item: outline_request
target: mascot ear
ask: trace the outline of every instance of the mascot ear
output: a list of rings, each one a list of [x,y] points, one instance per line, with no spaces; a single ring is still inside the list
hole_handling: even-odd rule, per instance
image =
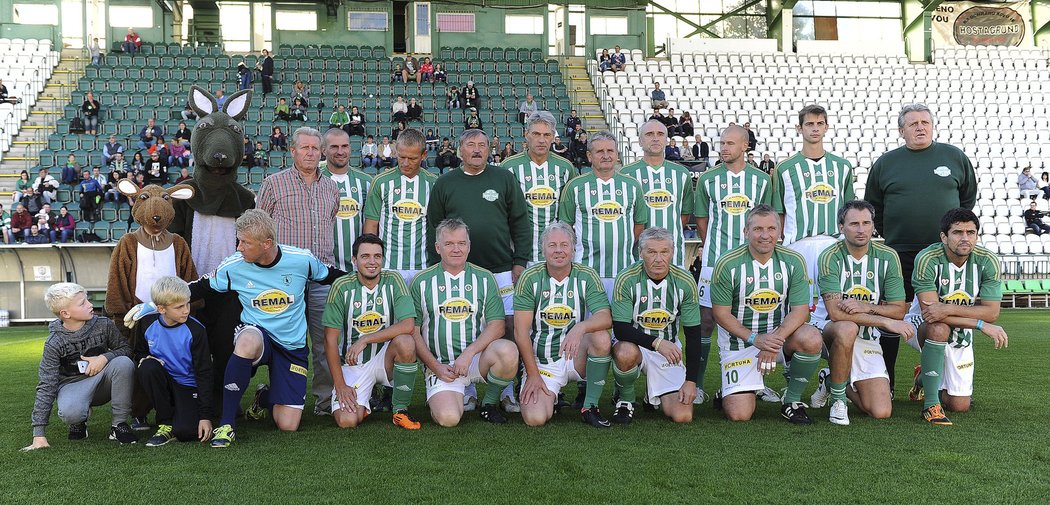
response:
[[[119,181],[117,185],[117,189],[122,193],[127,196],[132,198],[140,192],[139,188],[133,183],[129,180],[125,178]]]
[[[224,105],[223,111],[227,113],[230,117],[236,121],[241,121],[245,118],[251,98],[252,90],[242,90],[235,93],[228,98]]]
[[[217,102],[213,96],[208,91],[194,84],[191,88],[189,98],[189,106],[197,115],[199,119],[203,118],[219,109]]]
[[[187,200],[193,197],[194,191],[190,185],[180,184],[167,189],[166,191],[173,199],[180,200]]]

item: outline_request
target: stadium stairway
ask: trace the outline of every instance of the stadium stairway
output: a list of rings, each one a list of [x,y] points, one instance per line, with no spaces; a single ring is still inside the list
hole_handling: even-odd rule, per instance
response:
[[[590,132],[608,130],[609,126],[599,102],[590,76],[587,71],[586,57],[569,57],[561,66],[563,77],[571,94],[572,101],[582,122],[584,129]]]

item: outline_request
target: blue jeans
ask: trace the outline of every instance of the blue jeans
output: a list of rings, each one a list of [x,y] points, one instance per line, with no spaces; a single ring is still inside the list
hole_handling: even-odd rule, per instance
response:
[[[65,229],[61,230],[50,230],[51,243],[57,243],[59,242],[58,238],[61,238],[61,242],[65,243],[70,241],[73,236],[73,229]]]

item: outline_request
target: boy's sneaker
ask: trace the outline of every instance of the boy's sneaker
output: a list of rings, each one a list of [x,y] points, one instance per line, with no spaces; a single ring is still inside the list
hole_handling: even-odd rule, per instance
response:
[[[616,409],[610,420],[615,423],[625,425],[630,424],[633,419],[634,407],[631,402],[623,401],[618,401],[616,407]]]
[[[231,425],[225,424],[213,430],[213,437],[211,443],[211,447],[216,448],[225,448],[229,446],[235,438],[235,433]]]
[[[497,405],[493,404],[480,406],[479,414],[482,419],[493,424],[505,424],[508,420]]]
[[[87,422],[83,422],[81,423],[71,424],[69,428],[68,440],[82,440],[88,438]]]
[[[147,440],[146,445],[148,447],[157,447],[165,445],[175,439],[175,438],[172,432],[172,426],[160,424],[154,435]]]
[[[816,391],[811,395],[810,402],[813,408],[823,408],[827,403],[830,396],[830,388],[829,383],[830,369],[826,367],[820,370],[817,375],[818,383]]]
[[[407,409],[398,410],[393,416],[392,419],[393,424],[402,428],[409,430],[418,430],[421,426],[420,422],[411,416]]]
[[[267,384],[259,384],[252,403],[244,412],[247,419],[256,420],[266,419],[268,412],[261,404],[261,396],[269,389]]]
[[[111,432],[108,439],[118,441],[121,445],[137,443],[138,439],[131,427],[127,422],[123,422],[111,427]]]
[[[135,431],[150,431],[153,427],[149,424],[147,416],[143,416],[141,417],[133,417],[130,424],[132,429]]]

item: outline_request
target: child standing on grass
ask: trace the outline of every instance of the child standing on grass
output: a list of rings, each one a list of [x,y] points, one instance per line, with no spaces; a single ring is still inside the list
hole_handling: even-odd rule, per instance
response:
[[[146,443],[147,448],[161,446],[175,439],[181,441],[206,440],[210,438],[212,429],[212,363],[205,327],[190,315],[190,289],[186,282],[175,276],[163,276],[152,285],[150,295],[157,312],[145,316],[136,324],[135,357],[138,363],[136,378],[156,410],[157,431]]]
[[[129,346],[110,319],[95,315],[84,287],[73,283],[57,283],[48,288],[44,298],[48,308],[59,318],[49,324],[49,335],[45,342],[39,370],[39,382],[32,416],[33,438],[32,444],[22,450],[31,450],[49,447],[45,434],[53,404],[57,403],[59,418],[69,426],[68,438],[73,441],[88,438],[87,423],[92,407],[111,403],[112,423],[109,438],[124,444],[136,443],[137,438],[127,422],[130,411],[135,366],[131,359]]]

